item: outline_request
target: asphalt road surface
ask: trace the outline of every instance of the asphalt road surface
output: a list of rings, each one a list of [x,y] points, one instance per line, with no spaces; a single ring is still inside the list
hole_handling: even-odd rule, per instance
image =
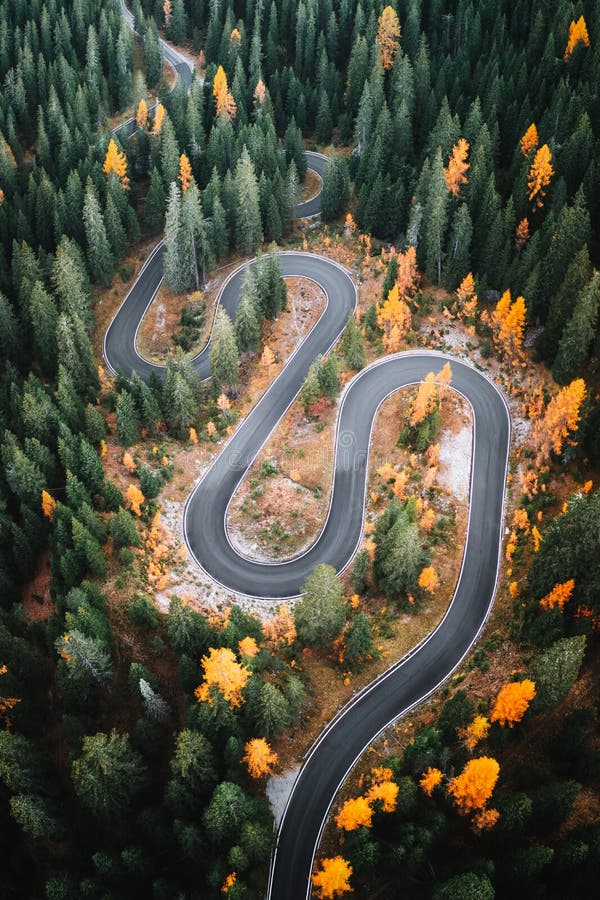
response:
[[[474,427],[469,524],[462,569],[451,605],[441,624],[422,644],[365,689],[330,723],[310,752],[295,783],[278,832],[267,895],[272,900],[303,900],[311,895],[311,869],[328,811],[349,770],[367,747],[383,729],[434,691],[452,672],[471,648],[486,620],[495,592],[503,524],[503,503],[510,435],[510,421],[506,404],[496,387],[474,368],[444,355],[423,351],[389,356],[365,369],[346,387],[340,406],[335,441],[335,466],[332,498],[325,527],[309,551],[286,562],[269,565],[241,557],[228,542],[225,524],[227,506],[239,482],[298,392],[312,361],[335,343],[356,303],[355,287],[347,272],[326,258],[304,253],[281,253],[283,275],[312,278],[325,289],[328,299],[327,309],[188,498],[184,521],[186,540],[195,559],[209,575],[234,592],[275,599],[297,596],[305,579],[318,563],[329,563],[339,571],[349,563],[361,539],[371,427],[379,405],[395,389],[421,381],[429,371],[439,371],[447,360],[452,364],[452,386],[466,396],[474,412]],[[134,348],[137,329],[162,280],[163,243],[154,249],[105,334],[104,355],[111,370],[130,376],[135,370],[145,379],[164,370],[143,360]],[[243,276],[243,267],[231,275],[221,290],[220,301],[234,319]],[[162,43],[163,51],[188,86],[193,72],[175,50]],[[296,216],[309,217],[320,212],[320,195],[295,208]],[[210,377],[209,347],[193,360],[202,378]],[[309,154],[309,166],[321,175],[328,161],[318,154]]]

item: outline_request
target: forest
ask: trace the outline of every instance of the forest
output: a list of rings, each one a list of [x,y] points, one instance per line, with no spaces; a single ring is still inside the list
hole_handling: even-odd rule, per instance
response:
[[[571,898],[592,890],[600,857],[599,752],[597,724],[600,601],[600,4],[586,0],[134,0],[126,7],[118,0],[0,0],[0,798],[1,896],[11,898],[256,898],[265,896],[277,829],[266,789],[271,777],[304,760],[314,739],[341,705],[393,663],[389,641],[454,587],[443,561],[457,551],[458,517],[437,481],[443,430],[450,428],[453,369],[438,360],[405,402],[387,451],[367,472],[363,537],[349,569],[317,565],[295,604],[262,606],[230,594],[226,608],[210,603],[209,577],[183,592],[169,587],[187,552],[166,544],[167,509],[185,498],[288,361],[277,342],[297,299],[281,250],[317,253],[343,266],[357,285],[357,306],[329,350],[312,361],[292,409],[299,429],[333,439],[337,411],[355,375],[389,354],[422,348],[461,356],[503,390],[513,423],[494,614],[456,671],[429,699],[375,740],[335,799],[312,873],[313,897],[398,897],[473,900],[512,896]],[[112,371],[104,336],[164,237],[159,302],[174,303],[175,330],[158,372]],[[259,498],[283,473],[263,454],[240,509],[262,525]],[[243,271],[236,314],[214,303],[238,264],[258,259]],[[210,381],[203,380],[195,361],[209,336]],[[320,189],[320,217],[308,219],[298,210]],[[278,550],[291,536],[271,524],[269,539]],[[164,57],[164,40],[181,53],[176,70]],[[308,151],[324,155],[322,177],[314,173]],[[328,497],[319,480],[310,497]]]

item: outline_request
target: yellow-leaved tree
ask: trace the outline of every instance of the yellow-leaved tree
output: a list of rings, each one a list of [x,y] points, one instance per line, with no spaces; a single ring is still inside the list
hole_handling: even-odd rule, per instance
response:
[[[520,722],[536,694],[535,683],[529,679],[518,682],[512,682],[503,686],[498,694],[491,716],[491,721],[512,728],[514,724]]]
[[[528,241],[530,237],[529,223],[527,218],[525,216],[517,225],[515,233],[515,246],[517,250],[520,250]]]
[[[143,130],[146,130],[148,125],[148,107],[146,102],[144,98],[141,98],[138,105],[136,113],[136,122],[137,126]]]
[[[554,174],[554,169],[552,165],[552,154],[548,145],[544,144],[536,152],[528,177],[528,199],[535,202],[535,206],[539,208],[543,207],[546,190]]]
[[[418,581],[419,587],[428,592],[433,594],[439,585],[439,580],[433,566],[426,566],[421,572]]]
[[[559,391],[550,401],[543,416],[538,419],[535,424],[532,437],[532,444],[537,453],[536,463],[539,465],[548,460],[550,453],[560,454],[567,442],[574,446],[574,442],[568,440],[570,435],[578,426],[581,414],[581,408],[586,395],[586,387],[583,379],[576,379]]]
[[[114,139],[110,139],[103,165],[103,171],[108,177],[112,172],[120,178],[121,187],[126,191],[129,186],[129,180],[127,174],[127,160],[125,155],[118,147]]]
[[[237,110],[236,104],[234,99],[228,88],[227,76],[222,66],[219,66],[215,75],[213,83],[213,95],[215,99],[217,117],[224,116],[231,120],[235,117]]]
[[[192,183],[193,177],[190,161],[186,154],[181,154],[179,164],[179,177],[182,193],[186,192]]]
[[[0,696],[0,720],[4,722],[5,728],[9,729],[11,724],[10,713],[17,704],[21,702],[20,698],[4,696]],[[0,668],[0,677],[7,674],[8,670],[6,665],[2,665]]]
[[[161,131],[163,125],[166,112],[164,107],[162,103],[158,103],[156,109],[153,124],[153,130],[155,134],[159,134]]]
[[[435,788],[441,784],[443,779],[443,774],[438,768],[430,767],[422,774],[419,784],[427,796],[431,796]]]
[[[484,756],[468,761],[461,774],[450,780],[448,787],[448,792],[453,798],[461,813],[467,814],[484,808],[492,794],[499,776],[500,766],[494,758]]]
[[[412,314],[407,304],[400,296],[398,284],[396,282],[390,291],[387,298],[378,311],[377,320],[384,333],[382,338],[387,353],[396,352],[400,349],[403,340],[410,328],[412,320]]]
[[[347,831],[352,831],[364,826],[370,828],[372,824],[373,810],[368,800],[362,796],[345,801],[339,813],[335,818],[335,822],[340,829]]]
[[[590,40],[586,22],[583,15],[576,21],[572,20],[569,27],[568,41],[565,49],[564,60],[567,62],[578,43],[582,42],[585,47],[590,47]]]
[[[458,729],[458,733],[468,749],[474,749],[479,742],[486,739],[490,728],[490,723],[488,719],[481,715],[477,715],[471,722],[462,728]]]
[[[209,653],[202,658],[201,662],[204,678],[203,682],[195,690],[196,699],[200,702],[207,701],[212,704],[210,689],[214,686],[219,689],[226,701],[233,707],[239,707],[243,701],[242,692],[246,685],[251,674],[250,669],[238,662],[231,648],[221,647],[219,648],[209,648]]]
[[[389,5],[384,8],[378,20],[377,40],[379,45],[381,63],[384,70],[390,70],[393,66],[395,57],[399,47],[401,30],[397,12]]]
[[[533,149],[537,149],[539,142],[539,137],[537,128],[534,122],[532,123],[520,139],[520,145],[523,156],[527,157]]]
[[[268,742],[263,738],[254,738],[245,743],[245,754],[242,761],[246,764],[249,773],[251,777],[257,779],[267,775],[271,775],[278,761],[278,757],[277,753],[273,752]]]
[[[316,895],[321,900],[332,900],[352,891],[349,881],[353,871],[352,866],[341,855],[323,859],[319,870],[311,876]]]
[[[444,176],[447,188],[450,194],[455,197],[459,196],[462,185],[466,184],[468,180],[466,174],[470,166],[467,160],[469,149],[469,144],[464,138],[460,138],[458,142],[452,149],[448,164],[444,171]]]
[[[41,503],[43,515],[51,521],[52,521],[57,504],[56,500],[45,490],[42,490],[41,497]]]
[[[549,610],[557,607],[562,610],[565,605],[570,599],[575,586],[575,579],[570,579],[565,582],[556,584],[548,594],[541,598],[540,602],[540,606],[545,609]]]

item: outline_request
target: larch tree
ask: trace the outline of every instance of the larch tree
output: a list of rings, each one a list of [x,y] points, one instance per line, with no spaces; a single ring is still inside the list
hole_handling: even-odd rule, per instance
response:
[[[274,769],[278,761],[278,757],[277,753],[273,752],[268,742],[263,738],[254,738],[245,743],[245,754],[242,761],[246,764],[249,773],[252,778],[257,779],[267,775],[273,774]]]
[[[490,718],[492,722],[497,722],[502,726],[512,727],[517,723],[521,721],[536,693],[535,683],[528,678],[522,681],[509,683],[503,686],[496,699]]]
[[[220,306],[215,317],[209,353],[211,368],[212,386],[213,393],[216,398],[224,389],[233,395],[237,393],[239,353],[234,329],[229,314]]]
[[[373,809],[369,801],[366,797],[360,796],[356,798],[351,798],[345,801],[335,819],[336,824],[339,829],[346,831],[354,831],[361,827],[365,827],[370,828],[372,824],[373,813]]]
[[[556,608],[563,609],[566,604],[571,598],[575,585],[575,580],[572,578],[564,582],[555,584],[553,588],[545,596],[540,599],[539,603],[542,608],[546,610],[550,610]]]
[[[148,107],[145,99],[142,97],[139,102],[136,112],[136,125],[143,131],[147,130],[148,126],[149,116]]]
[[[377,39],[379,47],[381,64],[384,70],[389,70],[393,67],[395,58],[399,48],[401,30],[398,16],[393,7],[388,5],[383,10],[378,20]]]
[[[454,197],[458,197],[462,186],[468,182],[466,173],[471,165],[467,162],[467,158],[469,151],[469,144],[464,138],[460,138],[456,145],[453,147],[447,167],[444,170],[444,175],[448,191]]]
[[[103,165],[103,171],[108,178],[113,174],[119,178],[121,186],[124,190],[128,190],[129,186],[129,181],[127,173],[127,159],[124,153],[118,147],[114,139],[111,137],[108,147]]]
[[[537,150],[539,143],[539,137],[537,128],[534,122],[527,129],[521,138],[520,143],[521,152],[524,157],[528,157],[532,150]]]
[[[211,687],[217,687],[226,701],[234,708],[240,706],[243,701],[242,693],[251,674],[249,669],[237,661],[234,653],[230,648],[222,647],[220,648],[210,648],[208,655],[203,656],[201,662],[204,679],[201,685],[196,688],[195,695],[198,702],[207,702],[212,704]]]
[[[234,119],[237,111],[237,109],[235,101],[228,87],[227,76],[222,66],[219,66],[215,75],[213,82],[213,94],[215,101],[216,114],[217,118],[223,116],[230,120]]]
[[[564,60],[568,61],[578,43],[582,43],[586,47],[590,47],[590,40],[586,22],[582,14],[577,21],[572,20],[569,26],[569,30],[568,39],[564,54]]]
[[[244,253],[251,253],[256,251],[263,238],[258,185],[254,168],[247,148],[245,145],[236,166],[234,179],[236,198],[235,229],[237,248]]]
[[[465,814],[480,810],[485,807],[493,792],[499,776],[500,767],[497,761],[490,757],[480,757],[467,762],[461,774],[451,779],[448,785],[448,792],[453,798],[461,813]]]
[[[408,305],[401,296],[397,282],[390,291],[386,300],[379,308],[377,314],[377,321],[379,326],[383,331],[383,340],[386,351],[390,353],[398,351],[411,326],[412,320],[412,314]]]
[[[569,444],[569,436],[577,429],[581,416],[581,410],[586,394],[586,387],[583,379],[577,379],[561,389],[550,401],[543,416],[535,422],[532,438],[532,444],[537,453],[537,460],[539,464],[548,460],[552,451],[559,456],[567,442]]]
[[[554,169],[552,163],[552,154],[548,145],[544,144],[537,150],[530,169],[528,179],[528,199],[534,202],[534,207],[539,208],[543,207],[546,193],[548,187],[554,174]]]
[[[349,880],[353,871],[352,866],[340,855],[334,857],[321,859],[320,868],[312,877],[312,881],[317,897],[321,900],[334,900],[346,893],[353,892]]]

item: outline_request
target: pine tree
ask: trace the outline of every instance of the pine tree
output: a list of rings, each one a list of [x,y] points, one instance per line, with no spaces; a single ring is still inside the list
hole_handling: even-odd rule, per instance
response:
[[[45,373],[50,376],[56,374],[58,350],[56,334],[58,322],[58,314],[53,300],[44,288],[42,283],[38,281],[34,286],[29,298],[29,308],[32,325],[34,351]]]
[[[83,208],[83,217],[87,246],[87,258],[89,270],[93,281],[105,286],[109,286],[114,266],[114,260],[107,234],[104,219],[92,181],[88,179],[85,194]]]
[[[319,564],[307,579],[301,599],[294,608],[294,621],[299,638],[305,646],[325,647],[338,635],[342,628],[345,618],[342,585],[333,567]]]
[[[351,313],[349,316],[342,340],[342,344],[341,348],[347,364],[349,368],[357,371],[363,368],[365,361],[365,354],[362,333],[355,316]]]
[[[210,347],[210,358],[213,394],[216,398],[224,389],[234,396],[237,392],[238,378],[238,349],[232,323],[226,311],[220,306],[215,317]]]
[[[182,223],[181,198],[181,193],[176,182],[170,184],[169,195],[165,219],[165,232],[164,273],[165,281],[173,291],[182,292],[188,289],[190,284],[190,269],[185,264],[184,253],[185,247]]]
[[[332,157],[326,169],[323,178],[322,199],[322,217],[325,222],[333,221],[348,203],[350,179],[346,160],[341,157]]]
[[[116,406],[116,421],[119,443],[123,446],[128,447],[140,440],[140,428],[139,417],[133,397],[127,390],[123,390],[119,395]]]
[[[80,799],[96,816],[104,818],[121,815],[129,811],[134,798],[145,781],[145,767],[141,758],[130,746],[128,735],[122,735],[113,730],[110,734],[100,733],[84,737],[81,752],[72,763],[71,774],[75,790]]]
[[[555,359],[561,336],[566,324],[573,314],[577,299],[583,290],[591,275],[591,264],[586,244],[571,260],[560,285],[550,300],[548,315],[543,332],[538,343],[539,352],[546,361],[551,362]]]
[[[263,238],[261,220],[258,185],[254,169],[246,145],[243,150],[235,170],[236,213],[235,222],[236,247],[244,253],[251,253],[256,251]]]
[[[244,290],[236,313],[235,328],[235,336],[238,348],[241,353],[245,352],[254,353],[259,345],[260,339],[260,321],[257,315],[255,303],[253,296]]]
[[[144,202],[143,220],[145,225],[151,233],[156,233],[162,229],[165,218],[165,213],[166,197],[163,180],[158,169],[154,167],[151,174],[149,189]]]
[[[145,679],[140,678],[139,684],[139,688],[146,716],[152,721],[161,722],[168,720],[171,711],[169,705],[151,686]]]
[[[443,259],[444,240],[447,222],[447,210],[448,200],[441,151],[438,147],[432,166],[431,178],[423,217],[424,221],[425,269],[427,276],[430,280],[440,284]]]
[[[600,304],[600,273],[596,271],[582,292],[576,302],[572,316],[564,328],[552,369],[555,380],[560,384],[566,384],[577,374],[578,370],[585,358],[596,333],[596,326]]]

